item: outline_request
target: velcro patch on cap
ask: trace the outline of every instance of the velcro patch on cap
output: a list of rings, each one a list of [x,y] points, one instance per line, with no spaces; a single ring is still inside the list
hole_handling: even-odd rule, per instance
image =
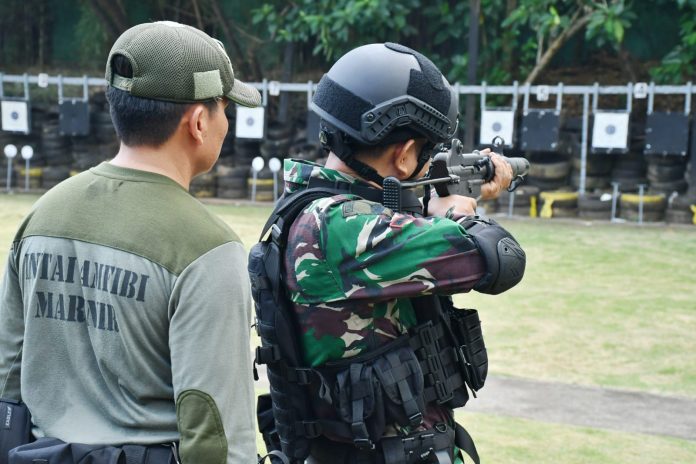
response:
[[[215,97],[223,96],[223,86],[220,71],[216,69],[211,71],[194,73],[194,100],[200,100],[211,99]]]

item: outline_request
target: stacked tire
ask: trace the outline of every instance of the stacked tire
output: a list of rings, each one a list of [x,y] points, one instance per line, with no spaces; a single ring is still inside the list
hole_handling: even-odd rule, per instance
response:
[[[566,156],[555,153],[534,153],[529,155],[530,169],[527,181],[529,185],[538,187],[542,191],[553,191],[567,186],[571,166],[570,162]]]
[[[667,198],[662,194],[649,194],[643,195],[642,202],[642,222],[659,222],[664,220],[665,216],[665,212],[667,205]],[[619,217],[632,222],[638,222],[640,219],[640,206],[641,200],[640,195],[627,193],[623,193],[620,198],[620,208]]]
[[[281,160],[288,156],[289,149],[292,142],[292,138],[291,135],[292,129],[290,125],[273,122],[268,124],[266,132],[266,137],[260,146],[260,152],[264,159],[268,160],[273,157],[279,158]]]
[[[679,194],[683,193],[687,190],[688,186],[685,176],[686,170],[686,157],[674,156],[657,157],[648,157],[647,174],[651,191],[664,194],[668,196],[675,192]]]
[[[192,181],[189,189],[190,193],[199,198],[211,198],[216,196],[217,191],[216,172],[213,171],[196,176]]]
[[[685,224],[696,225],[696,194],[686,194],[673,197],[670,202],[665,216],[666,222],[676,224]]]
[[[578,209],[578,216],[583,219],[592,220],[611,220],[611,215],[613,199],[612,195],[608,193],[586,193],[586,194],[579,196],[577,201]]]
[[[255,196],[251,199],[259,202],[274,201],[274,174],[266,165],[262,170],[258,172],[255,179],[251,174],[248,179],[248,185],[247,187],[250,194],[255,192]],[[276,198],[280,197],[282,193],[282,180],[278,179],[275,183],[277,189]]]
[[[542,204],[540,212],[540,216],[544,218],[574,218],[578,216],[578,193],[574,192],[560,191],[547,191],[540,194]]]
[[[222,145],[221,150],[220,157],[218,162],[222,164],[231,165],[234,163],[234,155],[235,151],[234,147],[235,139],[235,134],[233,129],[235,126],[235,119],[233,111],[227,111],[226,116],[228,120],[228,125],[229,129],[226,135]]]
[[[60,134],[57,110],[56,107],[56,112],[52,111],[48,113],[41,132],[41,150],[46,160],[46,165],[43,169],[41,187],[48,190],[69,177],[73,164],[72,148],[69,139]]]
[[[236,199],[243,199],[248,197],[247,190],[247,180],[251,166],[246,165],[236,166],[232,166],[224,163],[220,163],[216,166],[217,182],[217,196],[221,198]]]
[[[612,157],[607,155],[588,154],[586,160],[585,190],[589,191],[606,190],[610,188],[611,180],[611,174],[614,161]],[[572,157],[572,170],[570,180],[571,187],[576,190],[580,188],[581,180],[581,168],[582,162],[579,156]]]
[[[512,201],[512,214],[517,216],[536,217],[538,210],[538,202],[539,188],[535,186],[525,185],[519,187],[512,193],[503,190],[498,198],[498,212],[506,214],[510,212],[510,204]]]
[[[241,165],[250,166],[253,158],[260,155],[259,140],[243,139],[236,138],[234,142],[234,157],[233,155],[234,164]]]
[[[618,155],[611,172],[612,182],[618,183],[621,192],[635,192],[639,190],[639,185],[648,185],[648,180],[646,176],[646,171],[647,167],[645,158],[642,154],[631,153],[624,155]]]

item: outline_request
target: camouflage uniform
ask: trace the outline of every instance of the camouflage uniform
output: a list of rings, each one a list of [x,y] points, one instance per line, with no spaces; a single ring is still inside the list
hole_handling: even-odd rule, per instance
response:
[[[428,294],[452,294],[470,291],[485,274],[485,264],[472,238],[455,220],[437,217],[419,217],[394,212],[378,203],[371,202],[350,194],[342,194],[313,201],[297,218],[291,227],[285,256],[286,282],[302,333],[302,344],[307,364],[316,367],[333,360],[355,356],[367,350],[372,350],[398,337],[417,323],[410,298]],[[305,188],[310,178],[317,177],[337,182],[368,184],[347,174],[304,161],[285,160],[286,191],[290,192]],[[427,427],[450,416],[439,408],[429,407],[424,420]]]

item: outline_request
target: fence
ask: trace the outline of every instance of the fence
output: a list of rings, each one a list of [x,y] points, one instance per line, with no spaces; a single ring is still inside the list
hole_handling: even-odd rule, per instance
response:
[[[556,107],[543,109],[557,114],[561,112],[564,98],[571,96],[582,99],[580,138],[580,161],[578,193],[582,195],[586,192],[588,151],[591,147],[590,134],[590,117],[606,111],[600,111],[600,97],[607,95],[624,95],[626,104],[625,108],[610,110],[630,115],[633,109],[634,98],[646,100],[648,114],[653,112],[655,95],[680,95],[684,97],[684,116],[688,121],[691,108],[691,98],[696,89],[689,83],[682,85],[655,85],[651,83],[629,83],[625,85],[601,86],[597,84],[591,85],[564,85],[560,83],[554,86],[538,85],[519,85],[515,82],[511,85],[467,85],[455,84],[452,88],[462,96],[478,98],[481,117],[488,110],[505,111],[512,115],[514,125],[515,117],[522,105],[522,116],[539,109],[530,108],[532,95],[539,101],[547,101],[550,96],[554,96],[556,100]],[[24,95],[14,96],[30,100],[32,85],[44,88],[57,86],[59,102],[63,99],[64,86],[81,86],[86,97],[88,93],[88,87],[105,87],[104,78],[49,76],[45,74],[36,76],[24,75],[8,75],[0,73],[0,99],[8,98],[4,89],[4,84],[14,84],[23,87]],[[317,84],[311,81],[303,83],[286,83],[265,80],[259,83],[250,83],[261,92],[263,105],[267,106],[271,97],[276,97],[283,93],[306,93],[308,105]],[[487,104],[490,96],[507,96],[511,99],[509,106],[502,108],[488,108]],[[696,185],[696,169],[692,167],[689,182],[693,189]],[[692,166],[696,166],[696,149],[691,150]],[[467,115],[468,121],[473,115]]]

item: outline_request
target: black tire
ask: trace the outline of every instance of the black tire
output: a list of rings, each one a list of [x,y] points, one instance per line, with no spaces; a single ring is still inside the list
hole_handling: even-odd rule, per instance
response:
[[[608,221],[611,220],[611,209],[606,211],[600,210],[585,210],[579,209],[578,213],[578,217],[583,219],[592,220],[604,220]]]
[[[664,220],[665,215],[665,211],[649,211],[643,210],[643,222],[660,222]],[[619,217],[632,222],[637,222],[639,219],[639,214],[637,210],[629,209],[620,209]]]
[[[574,198],[560,199],[552,198],[553,204],[553,208],[569,209],[574,209],[578,207],[578,202],[577,195],[574,195]],[[545,201],[549,201],[546,195],[553,196],[554,192],[544,192],[540,194],[540,203],[543,205]],[[558,192],[561,193],[570,193],[568,192]]]
[[[217,197],[221,198],[234,199],[247,199],[248,193],[246,187],[237,189],[233,188],[221,188],[219,185],[217,193]]]
[[[661,182],[684,179],[686,171],[686,167],[684,164],[674,165],[663,165],[649,164],[647,171],[647,178],[652,181]]]
[[[530,205],[532,197],[538,197],[540,191],[538,187],[530,185],[522,185],[515,190],[514,207],[523,206],[527,207]],[[509,203],[510,193],[511,192],[503,191],[498,198],[497,201],[500,206],[502,211],[507,211]]]
[[[524,206],[523,204],[519,206],[514,206],[512,211],[513,216],[528,217],[532,217],[531,210],[531,206],[529,205]],[[509,211],[509,207],[507,205],[503,206],[504,205],[499,204],[497,213],[507,215]],[[538,215],[538,209],[537,212]]]
[[[585,188],[588,190],[602,189],[609,188],[611,181],[608,176],[595,176],[587,175],[585,181]],[[570,184],[575,190],[580,188],[580,172],[572,172],[570,180]]]
[[[642,185],[648,186],[650,184],[646,178],[622,178],[612,177],[612,183],[619,183],[619,190],[622,192],[635,192],[639,190],[639,186]]]
[[[561,188],[569,186],[569,182],[567,178],[553,179],[542,179],[530,176],[527,179],[527,183],[531,186],[536,186],[542,191],[550,191],[557,190]]]
[[[557,207],[555,206],[556,202],[554,202],[554,206],[552,208],[552,218],[574,218],[578,216],[578,208],[569,208]]]
[[[666,209],[667,203],[666,197],[654,195],[646,195],[643,205],[643,211],[662,212]],[[639,207],[639,202],[634,200],[632,197],[630,199],[624,195],[622,195],[619,200],[621,211],[628,210],[638,211]]]
[[[578,197],[578,207],[581,213],[590,211],[597,212],[602,212],[611,211],[612,204],[612,200],[605,201],[601,200],[602,194],[586,194]]]
[[[217,180],[218,189],[246,189],[247,181],[246,177],[219,177]]]
[[[590,156],[588,155],[586,167],[586,173],[589,175],[603,175],[608,174],[611,172],[614,162],[614,158],[607,156]],[[572,166],[578,173],[581,169],[581,159],[576,157],[572,158]]]
[[[560,156],[551,154],[542,156],[538,154],[530,158],[530,165],[529,176],[538,179],[561,179],[566,178],[570,171],[570,161],[562,158]]]
[[[292,131],[291,125],[276,122],[272,122],[267,125],[266,131],[266,137],[270,140],[276,140],[285,139],[289,137]]]
[[[656,191],[668,194],[670,194],[673,192],[684,193],[688,188],[688,183],[685,179],[671,181],[663,182],[650,182],[650,189]]]
[[[685,224],[693,224],[693,219],[694,213],[690,211],[678,209],[669,209],[666,211],[665,218],[666,222],[670,223]]]
[[[680,195],[676,197],[672,200],[671,208],[677,209],[690,210],[691,205],[696,205],[696,195]]]

